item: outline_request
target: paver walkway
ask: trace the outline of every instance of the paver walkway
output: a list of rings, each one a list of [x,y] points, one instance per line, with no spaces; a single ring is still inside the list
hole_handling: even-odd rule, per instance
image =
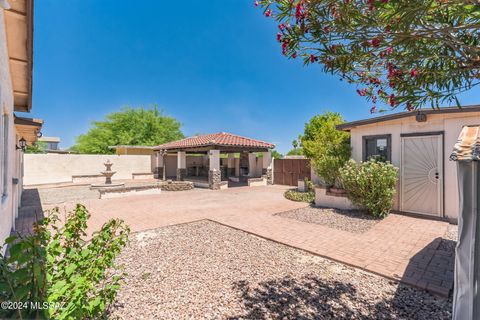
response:
[[[436,293],[447,297],[453,284],[453,254],[439,249],[440,240],[447,230],[447,223],[392,214],[363,234],[356,234],[315,224],[279,217],[274,214],[306,206],[306,204],[288,201],[282,196],[286,188],[281,186],[269,186],[267,187],[242,187],[216,191],[196,189],[191,191],[175,192],[165,192],[160,195],[150,195],[101,200],[93,199],[82,200],[92,214],[90,229],[95,230],[112,217],[124,219],[130,226],[133,232],[204,219],[212,220],[272,240],[347,264]],[[67,211],[74,203],[68,202],[59,206]],[[47,209],[52,206],[43,206]]]

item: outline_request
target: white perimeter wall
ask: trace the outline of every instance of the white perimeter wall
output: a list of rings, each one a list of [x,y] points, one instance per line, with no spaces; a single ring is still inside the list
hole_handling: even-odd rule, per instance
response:
[[[416,122],[414,116],[406,118],[382,122],[376,124],[366,125],[351,129],[352,158],[358,162],[362,160],[362,137],[368,135],[374,135],[391,134],[392,154],[392,164],[399,168],[401,161],[401,134],[427,132],[444,131],[444,189],[445,205],[444,212],[446,217],[453,219],[457,219],[459,210],[459,201],[456,162],[449,160],[450,155],[461,131],[464,125],[476,125],[480,124],[480,112],[467,112],[463,113],[427,115],[427,122]],[[397,211],[399,207],[400,195],[397,191],[394,207]]]
[[[93,175],[98,174],[106,169],[103,163],[109,160],[113,163],[112,170],[117,172],[112,179],[132,179],[132,173],[151,173],[151,155],[81,155],[59,154],[24,154],[24,185],[51,184],[53,183],[72,182],[72,175]]]

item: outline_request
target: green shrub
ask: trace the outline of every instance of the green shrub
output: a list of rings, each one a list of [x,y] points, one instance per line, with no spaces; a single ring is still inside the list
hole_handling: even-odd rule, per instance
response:
[[[344,122],[342,117],[339,113],[328,112],[312,117],[309,122],[305,124],[304,134],[300,138],[301,146],[306,157],[312,159],[312,165],[316,173],[323,181],[326,185],[331,186],[336,185],[339,175],[339,170],[350,158],[351,153],[350,142],[350,137],[349,133],[342,131],[336,129],[336,126]]]
[[[390,211],[393,205],[393,201],[395,193],[397,180],[397,173],[398,169],[389,163],[381,162],[373,159],[359,164],[352,160],[346,163],[344,167],[340,169],[340,174],[342,183],[347,193],[348,198],[356,205],[364,208],[372,215],[376,217],[385,217]]]
[[[288,190],[284,193],[284,197],[288,199],[293,201],[302,202],[313,203],[315,199],[314,186],[312,182],[307,179],[305,179],[305,183],[307,187],[307,191],[305,192],[301,192],[295,189]]]
[[[98,318],[105,314],[105,310],[114,299],[125,274],[115,265],[114,260],[128,241],[129,228],[121,220],[113,219],[106,223],[87,240],[87,221],[90,215],[84,206],[78,204],[74,211],[68,214],[63,225],[59,220],[57,207],[35,225],[33,234],[26,236],[15,236],[7,239],[5,243],[10,245],[8,259],[0,255],[0,300],[27,303],[35,302],[48,304],[48,308],[24,308],[13,310],[0,309],[0,317],[72,319],[89,319]]]

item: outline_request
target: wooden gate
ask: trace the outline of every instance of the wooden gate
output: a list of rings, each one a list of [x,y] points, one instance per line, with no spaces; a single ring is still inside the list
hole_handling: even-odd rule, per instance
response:
[[[294,186],[298,186],[298,179],[302,180],[306,178],[311,179],[310,159],[274,159],[274,184],[287,185]]]

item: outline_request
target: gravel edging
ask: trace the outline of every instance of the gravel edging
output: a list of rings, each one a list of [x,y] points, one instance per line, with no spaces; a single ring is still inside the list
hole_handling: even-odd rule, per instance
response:
[[[447,228],[447,230],[442,238],[438,248],[438,250],[441,250],[455,253],[455,250],[458,238],[458,225],[453,224],[449,224]]]
[[[360,210],[342,210],[330,208],[323,208],[310,206],[276,214],[278,216],[286,218],[293,219],[304,222],[318,224],[345,231],[355,233],[363,233],[367,231],[382,220],[373,217]]]
[[[426,292],[402,285],[379,276],[335,262],[210,221],[201,221],[180,225],[171,226],[133,234],[131,243],[118,258],[118,262],[124,265],[128,274],[110,314],[110,318],[125,319],[282,319],[450,319],[451,301],[435,297]]]

